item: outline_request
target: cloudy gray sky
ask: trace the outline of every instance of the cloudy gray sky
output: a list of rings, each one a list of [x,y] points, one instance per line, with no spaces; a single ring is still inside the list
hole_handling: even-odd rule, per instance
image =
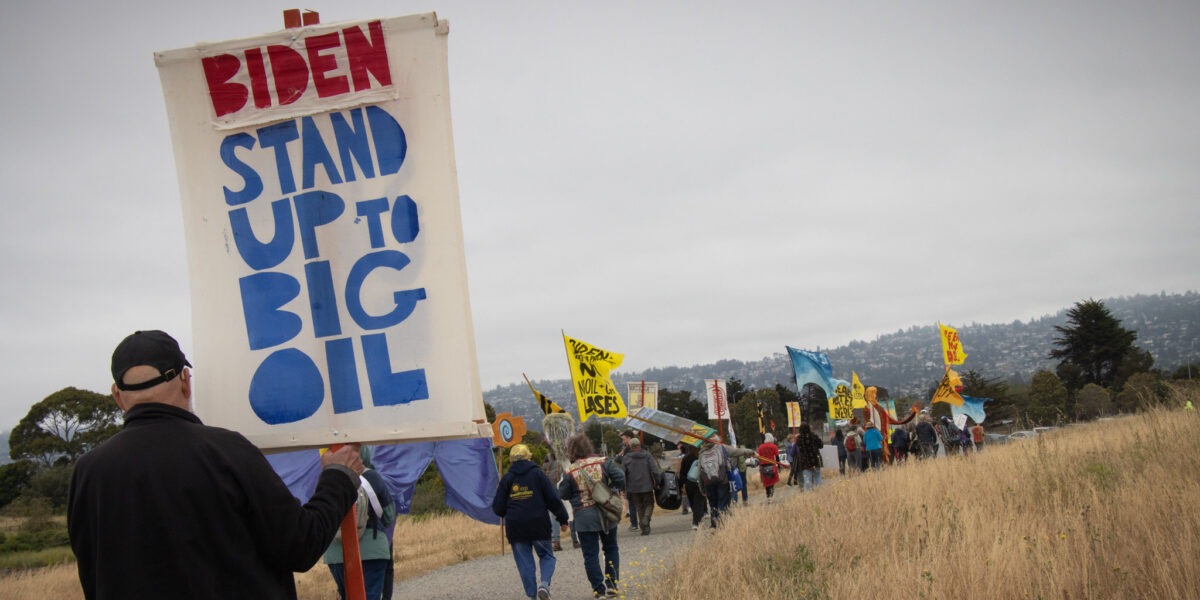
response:
[[[1040,316],[1084,298],[1200,288],[1200,109],[1200,2],[754,2],[342,2],[313,6],[326,22],[431,12],[449,20],[452,111],[472,306],[483,386],[568,375],[559,331],[627,355],[623,371],[734,358],[757,359],[790,346],[835,346],[916,324],[1008,321]],[[67,385],[107,391],[109,354],[117,341],[136,328],[166,328],[191,349],[190,299],[175,167],[153,52],[278,30],[283,4],[235,1],[6,2],[0,30],[2,219],[0,223],[0,362],[3,366],[0,429],[12,427],[34,402]]]

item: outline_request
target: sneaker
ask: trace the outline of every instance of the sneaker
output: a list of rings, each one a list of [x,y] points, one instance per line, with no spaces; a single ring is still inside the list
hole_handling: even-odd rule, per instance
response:
[[[610,585],[606,586],[606,590],[605,597],[618,597],[619,593],[618,589],[610,584]]]
[[[639,529],[640,528],[636,525],[631,525],[630,530],[631,531],[638,531]]]
[[[699,530],[699,525],[697,524],[693,524],[692,526],[692,530],[695,531]]]
[[[557,552],[563,550],[561,543],[558,541],[554,541],[552,545],[553,550]]]
[[[537,596],[536,596],[538,600],[550,600],[551,598],[548,588],[544,587],[540,587],[537,592]]]

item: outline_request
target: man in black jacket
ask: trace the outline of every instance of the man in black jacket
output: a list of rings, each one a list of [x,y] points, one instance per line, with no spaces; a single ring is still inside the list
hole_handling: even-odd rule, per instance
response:
[[[517,444],[510,449],[511,469],[501,478],[492,506],[493,512],[504,519],[506,532],[526,597],[550,600],[549,586],[557,563],[551,543],[551,525],[548,511],[553,513],[562,530],[567,528],[568,515],[555,487],[548,478],[531,460],[531,450],[524,444]],[[533,556],[536,551],[541,571],[540,583],[537,577]]]
[[[330,543],[341,520],[355,502],[362,466],[357,443],[322,455],[323,470],[311,500],[301,507],[256,447],[237,432],[203,425],[190,410],[191,384],[190,365],[174,339],[162,331],[138,331],[124,339],[112,355],[113,397],[125,413],[124,430],[76,461],[68,501],[68,529],[84,594],[89,600],[153,598],[158,599],[295,599],[293,572],[311,569]]]

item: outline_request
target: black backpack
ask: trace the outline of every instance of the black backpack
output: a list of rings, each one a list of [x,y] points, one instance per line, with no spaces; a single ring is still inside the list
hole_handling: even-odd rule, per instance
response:
[[[674,510],[679,508],[682,504],[682,500],[678,475],[674,471],[666,470],[661,473],[661,485],[654,491],[656,504],[661,508],[665,510]]]

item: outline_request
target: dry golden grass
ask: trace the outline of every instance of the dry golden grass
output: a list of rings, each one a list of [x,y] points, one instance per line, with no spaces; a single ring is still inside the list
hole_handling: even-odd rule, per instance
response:
[[[805,493],[769,507],[733,514],[724,528],[681,555],[648,586],[641,598],[668,599],[691,597],[697,589],[740,589],[746,598],[1034,598],[1062,600],[1080,598],[1200,598],[1200,454],[1195,448],[1200,422],[1195,411],[1161,409],[1146,414],[1071,427],[1019,443],[989,447],[983,454],[916,462],[857,477],[829,479],[817,493]],[[1190,392],[1194,404],[1200,404],[1200,395]]]
[[[18,570],[0,574],[0,600],[26,600],[36,598],[59,600],[69,600],[82,599],[83,595],[74,562],[40,569]]]

